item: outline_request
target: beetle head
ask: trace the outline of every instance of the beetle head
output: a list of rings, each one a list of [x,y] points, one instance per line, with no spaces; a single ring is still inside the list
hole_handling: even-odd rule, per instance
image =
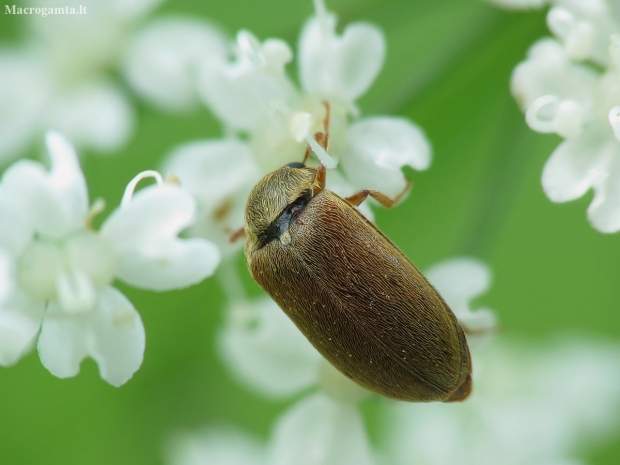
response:
[[[302,208],[312,196],[317,177],[316,168],[306,167],[302,163],[294,162],[280,168],[264,176],[251,191],[246,205],[244,226],[247,234],[246,250],[253,251],[265,245],[271,238],[278,237],[279,232],[288,226],[285,220]]]

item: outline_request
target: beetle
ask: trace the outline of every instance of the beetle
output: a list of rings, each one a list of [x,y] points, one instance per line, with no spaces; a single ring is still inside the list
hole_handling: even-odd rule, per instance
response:
[[[416,402],[465,400],[471,391],[471,360],[464,332],[452,311],[435,289],[395,245],[355,208],[370,196],[388,208],[398,201],[374,190],[361,190],[345,198],[325,189],[326,169],[322,164],[315,168],[299,163],[291,163],[266,175],[251,191],[246,206],[244,227],[246,236],[245,253],[251,275],[291,319],[316,349],[339,371],[366,389],[392,399]]]
[[[458,401],[466,399],[472,390],[471,359],[464,331],[446,302],[402,252],[356,208],[369,196],[387,208],[393,206],[409,187],[394,199],[378,191],[363,189],[345,198],[325,189],[326,169],[322,162],[317,168],[304,165],[309,153],[309,148],[303,162],[293,162],[264,176],[252,190],[246,204],[243,233],[247,236],[244,250],[252,277],[274,300],[318,351],[336,368],[346,376],[368,390],[389,398],[411,402]],[[317,132],[317,140],[327,147],[327,136]]]

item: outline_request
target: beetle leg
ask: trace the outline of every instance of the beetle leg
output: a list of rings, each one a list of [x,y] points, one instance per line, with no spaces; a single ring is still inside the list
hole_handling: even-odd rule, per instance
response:
[[[369,196],[378,201],[384,208],[391,208],[407,193],[411,186],[411,181],[408,180],[404,190],[393,198],[390,197],[379,191],[366,189],[360,190],[345,198],[345,200],[354,206],[359,206]]]
[[[240,239],[245,237],[246,235],[245,230],[244,228],[240,228],[240,229],[231,234],[229,238],[229,243],[233,243]]]
[[[330,104],[324,99],[323,104],[325,107],[325,115],[323,119],[323,131],[315,133],[315,138],[318,144],[321,145],[327,152],[329,141],[330,111]]]
[[[326,149],[328,136],[323,132],[319,132],[315,133],[314,137],[318,144],[325,149]]]
[[[491,327],[481,328],[474,329],[469,327],[461,322],[459,322],[466,336],[471,336],[478,337],[496,334],[500,331],[500,328],[496,326]]]
[[[312,150],[309,144],[307,144],[307,145],[304,156],[302,162],[302,164],[306,165],[306,163],[309,157]]]
[[[323,121],[323,126],[322,141],[323,143],[321,144],[326,151],[328,147],[329,142],[329,138],[330,116],[331,110],[329,102],[326,100],[324,100],[323,103],[325,107],[325,115]],[[317,142],[321,143],[319,142],[317,138]]]

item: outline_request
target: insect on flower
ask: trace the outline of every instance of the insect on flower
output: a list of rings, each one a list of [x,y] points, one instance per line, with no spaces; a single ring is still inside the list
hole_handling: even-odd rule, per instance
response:
[[[394,199],[374,190],[361,190],[345,198],[325,189],[326,169],[322,162],[317,168],[305,166],[310,147],[303,162],[293,162],[266,175],[251,191],[246,205],[244,231],[246,236],[245,253],[251,275],[291,319],[317,350],[341,372],[366,389],[389,398],[413,402],[458,401],[466,399],[471,391],[471,360],[464,332],[456,317],[439,294],[402,252],[357,210],[357,206],[370,196],[386,207],[392,207],[409,187]],[[324,149],[328,146],[329,110],[325,120],[325,133],[317,133],[315,137]]]

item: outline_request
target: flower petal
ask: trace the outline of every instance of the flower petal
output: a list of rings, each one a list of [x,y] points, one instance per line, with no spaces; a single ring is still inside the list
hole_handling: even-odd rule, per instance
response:
[[[58,277],[56,285],[59,306],[68,314],[72,314],[90,311],[96,303],[97,295],[93,282],[87,274],[80,270],[76,270],[68,273],[63,271]]]
[[[41,164],[28,160],[21,160],[12,165],[5,173],[2,182],[2,190],[5,196],[12,201],[14,211],[19,211],[25,222],[38,232],[55,237],[59,237],[83,226],[88,210],[88,197],[85,180],[79,165],[74,148],[61,134],[51,132],[45,137],[52,164],[51,170],[47,173]]]
[[[150,186],[138,192],[130,203],[115,210],[101,227],[101,234],[116,251],[119,257],[118,277],[134,286],[154,290],[167,290],[185,287],[196,283],[211,275],[219,263],[220,254],[214,243],[201,239],[178,239],[178,233],[194,222],[196,215],[196,203],[189,194],[177,186],[166,183],[160,186]]]
[[[0,185],[0,224],[4,225],[0,229],[0,248],[10,255],[14,257],[18,256],[26,247],[30,243],[33,233],[31,226],[23,217],[19,210],[19,205],[14,205],[13,198],[4,194],[2,182]]]
[[[34,345],[34,342],[40,326],[40,320],[31,317],[19,310],[0,307],[0,366],[9,366],[15,364],[25,355],[29,352]]]
[[[277,397],[291,395],[317,382],[319,365],[323,359],[285,314],[271,299],[265,297],[253,302],[239,302],[228,309],[226,325],[221,330],[218,342],[221,356],[233,372],[240,380],[266,395]]]
[[[103,152],[112,152],[121,148],[128,140],[133,131],[134,121],[133,109],[121,91],[112,85],[104,82],[99,82],[86,85],[58,98],[48,111],[46,126],[51,129],[55,129],[65,134],[77,145],[91,148]]]
[[[419,170],[424,170],[430,165],[431,155],[430,145],[421,129],[405,118],[389,117],[375,117],[361,120],[351,125],[348,135],[347,145],[343,151],[342,167],[349,181],[357,187],[380,190],[390,196],[399,195],[405,188],[407,182],[401,170],[403,166],[407,165]]]
[[[608,118],[613,132],[616,139],[620,143],[620,106],[612,107],[608,113]]]
[[[96,308],[92,313],[69,317],[60,317],[48,316],[43,322],[38,344],[39,355],[44,366],[54,375],[61,378],[72,377],[79,373],[81,361],[90,355],[99,365],[101,377],[114,386],[120,386],[129,380],[142,363],[145,344],[144,328],[139,315],[133,306],[122,293],[111,287],[105,287],[100,293]],[[54,310],[53,305],[50,312]]]
[[[594,228],[602,232],[611,233],[620,230],[620,160],[620,145],[607,126],[600,124],[592,124],[578,137],[564,141],[557,147],[543,169],[542,184],[549,199],[555,202],[563,202],[582,197],[591,187],[595,192],[595,196],[588,209],[588,218]]]
[[[299,39],[299,68],[302,85],[306,91],[339,98],[346,101],[352,102],[365,93],[375,79],[383,64],[386,46],[383,33],[374,25],[367,23],[354,23],[346,27],[342,36],[337,36],[335,31],[336,19],[333,15],[321,15],[311,19],[305,26]]]
[[[497,325],[496,315],[490,309],[478,309],[474,311],[470,307],[470,301],[489,289],[491,281],[491,270],[483,263],[473,258],[456,258],[438,263],[426,271],[425,275],[429,281],[440,293],[452,310],[459,321],[464,327],[468,333],[468,341],[472,340],[474,335],[484,336],[492,334]]]
[[[608,161],[605,174],[594,184],[595,196],[587,211],[589,220],[593,227],[598,230],[605,233],[613,233],[620,230],[620,146],[615,139],[610,138],[610,142],[607,148],[608,154]]]
[[[235,430],[213,430],[209,429],[199,433],[187,434],[179,434],[171,440],[167,455],[169,465],[257,465],[266,464],[264,447],[254,439],[243,433]]]
[[[4,253],[0,253],[0,366],[8,366],[15,363],[32,349],[41,323],[40,318],[31,315],[43,312],[43,304],[34,303],[16,288],[12,260]]]
[[[374,462],[360,413],[354,405],[336,402],[322,394],[316,394],[299,402],[279,419],[276,425],[271,445],[271,465],[334,465],[370,465]]]
[[[15,289],[15,282],[13,262],[9,254],[0,248],[0,306],[7,301],[12,296]]]
[[[242,240],[232,244],[229,240],[232,233],[243,226],[243,216],[248,195],[253,186],[260,178],[260,172],[252,158],[252,154],[247,144],[235,139],[196,141],[176,147],[169,156],[164,165],[164,172],[169,172],[179,179],[183,188],[192,194],[198,205],[198,209],[196,223],[189,227],[189,235],[207,238],[215,242],[224,255],[228,255],[242,247]]]
[[[527,108],[525,116],[526,122],[531,129],[538,132],[547,133],[555,132],[562,137],[567,138],[577,137],[581,132],[584,119],[584,110],[582,106],[576,102],[568,99],[561,101],[556,96],[547,94],[537,99]]]
[[[455,258],[441,262],[426,270],[425,275],[428,279],[442,295],[449,305],[456,307],[472,299],[489,290],[491,279],[491,273],[489,267],[478,260],[470,258]]]
[[[168,110],[183,110],[193,107],[197,100],[196,80],[199,62],[207,56],[222,60],[226,58],[226,42],[222,33],[214,26],[206,22],[187,17],[167,17],[151,22],[134,37],[130,46],[125,60],[124,71],[129,82],[143,97]]]
[[[611,11],[614,7],[613,2],[607,2],[603,0],[590,0],[585,2],[579,1],[562,1],[548,11],[547,24],[552,33],[561,40],[568,56],[575,61],[589,60],[604,66],[608,61],[608,54],[609,38],[612,33],[618,32],[617,12]]]
[[[555,96],[559,101],[569,100],[581,108],[580,112],[588,119],[593,116],[594,108],[592,108],[593,95],[598,79],[597,73],[590,68],[574,62],[567,56],[560,43],[555,40],[547,38],[539,40],[529,49],[527,59],[519,64],[514,70],[511,79],[511,90],[520,107],[525,110],[540,97],[547,95]]]
[[[0,162],[23,152],[39,130],[39,120],[51,93],[51,79],[46,68],[23,52],[17,51],[1,50],[0,55]]]
[[[607,128],[592,125],[579,136],[575,138],[566,140],[557,147],[545,165],[542,176],[542,186],[549,199],[555,202],[564,202],[581,197],[594,185],[600,183],[603,177],[608,176],[607,167],[610,150],[610,143],[615,140]]]
[[[69,141],[61,134],[54,132],[49,132],[46,137],[46,143],[52,162],[52,167],[49,174],[49,182],[50,186],[60,192],[66,200],[74,217],[82,216],[88,210],[88,197],[86,183],[85,179],[80,167],[75,150]]]
[[[272,171],[294,160],[301,160],[308,144],[305,140],[302,142],[297,142],[289,128],[286,119],[278,116],[272,116],[264,119],[257,129],[252,133],[250,142],[253,157],[263,173]]]
[[[233,129],[248,131],[256,129],[265,118],[271,100],[290,102],[296,98],[296,92],[292,83],[284,71],[284,66],[293,56],[286,42],[274,39],[267,40],[256,49],[256,38],[249,39],[249,33],[243,31],[239,34],[238,41],[247,46],[240,46],[235,61],[231,63],[213,58],[206,59],[200,69],[199,84],[200,93],[204,101],[219,118]],[[250,55],[251,51],[259,56]]]

